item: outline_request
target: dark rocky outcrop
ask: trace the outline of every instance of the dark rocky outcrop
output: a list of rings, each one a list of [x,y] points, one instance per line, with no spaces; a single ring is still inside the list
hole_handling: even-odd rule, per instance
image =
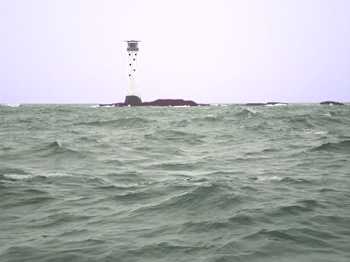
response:
[[[340,102],[334,101],[324,101],[319,104],[324,105],[343,105],[345,104]]]
[[[175,99],[157,99],[157,100],[150,102],[145,102],[141,104],[144,106],[196,106],[200,105],[191,100]]]
[[[125,106],[138,106],[142,104],[142,101],[140,97],[138,97],[140,96],[130,95],[125,97],[125,101],[124,102]]]
[[[263,106],[267,104],[264,103],[247,103],[243,105],[250,106]]]
[[[142,102],[141,98],[137,96],[126,96],[125,101],[120,103],[105,104],[101,104],[98,106],[113,106],[117,107],[134,106],[209,106],[209,104],[199,104],[191,100],[175,99],[158,99],[153,101],[147,102]]]

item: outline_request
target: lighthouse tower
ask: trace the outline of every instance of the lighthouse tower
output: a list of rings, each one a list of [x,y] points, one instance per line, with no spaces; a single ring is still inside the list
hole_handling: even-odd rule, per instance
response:
[[[135,106],[140,105],[142,102],[140,97],[136,95],[135,91],[136,77],[137,71],[138,51],[139,51],[138,44],[141,41],[133,40],[127,40],[126,43],[127,43],[128,61],[128,93],[125,99],[125,103],[126,105]]]

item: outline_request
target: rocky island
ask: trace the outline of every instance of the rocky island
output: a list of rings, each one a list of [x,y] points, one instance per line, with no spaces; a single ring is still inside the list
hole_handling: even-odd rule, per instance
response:
[[[161,107],[168,106],[209,106],[209,104],[200,104],[195,102],[191,100],[175,99],[158,99],[153,101],[147,102],[142,102],[141,98],[138,96],[134,95],[130,95],[125,97],[125,101],[123,102],[114,103],[110,104],[101,104],[98,106],[112,106],[116,107],[137,106],[163,106]]]
[[[324,101],[319,104],[324,105],[343,105],[345,104],[340,102],[334,101]]]

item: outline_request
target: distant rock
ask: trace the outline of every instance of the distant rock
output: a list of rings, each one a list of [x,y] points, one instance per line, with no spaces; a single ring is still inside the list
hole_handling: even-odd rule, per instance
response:
[[[125,99],[124,104],[127,106],[131,105],[132,106],[137,106],[142,105],[142,101],[140,97],[135,95],[128,95],[130,96],[126,96]]]
[[[154,101],[148,102],[142,102],[141,98],[137,96],[131,95],[133,96],[126,96],[125,101],[120,103],[105,104],[101,104],[98,106],[104,107],[108,107],[112,106],[116,107],[135,106],[176,106],[209,106],[209,104],[199,104],[191,100],[175,99],[158,99]]]
[[[324,105],[343,105],[345,104],[340,102],[334,101],[324,101],[319,104]]]
[[[157,100],[150,102],[146,102],[142,103],[142,106],[196,106],[200,105],[191,100],[175,99],[157,99]]]
[[[247,103],[243,105],[250,106],[264,106],[267,104],[265,103]]]

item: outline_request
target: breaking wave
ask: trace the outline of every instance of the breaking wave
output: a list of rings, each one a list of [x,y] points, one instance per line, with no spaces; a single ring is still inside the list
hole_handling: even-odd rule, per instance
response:
[[[313,148],[312,150],[315,151],[320,151],[337,152],[350,153],[350,140],[343,140],[345,141],[335,142],[330,142],[324,143],[319,146]]]

